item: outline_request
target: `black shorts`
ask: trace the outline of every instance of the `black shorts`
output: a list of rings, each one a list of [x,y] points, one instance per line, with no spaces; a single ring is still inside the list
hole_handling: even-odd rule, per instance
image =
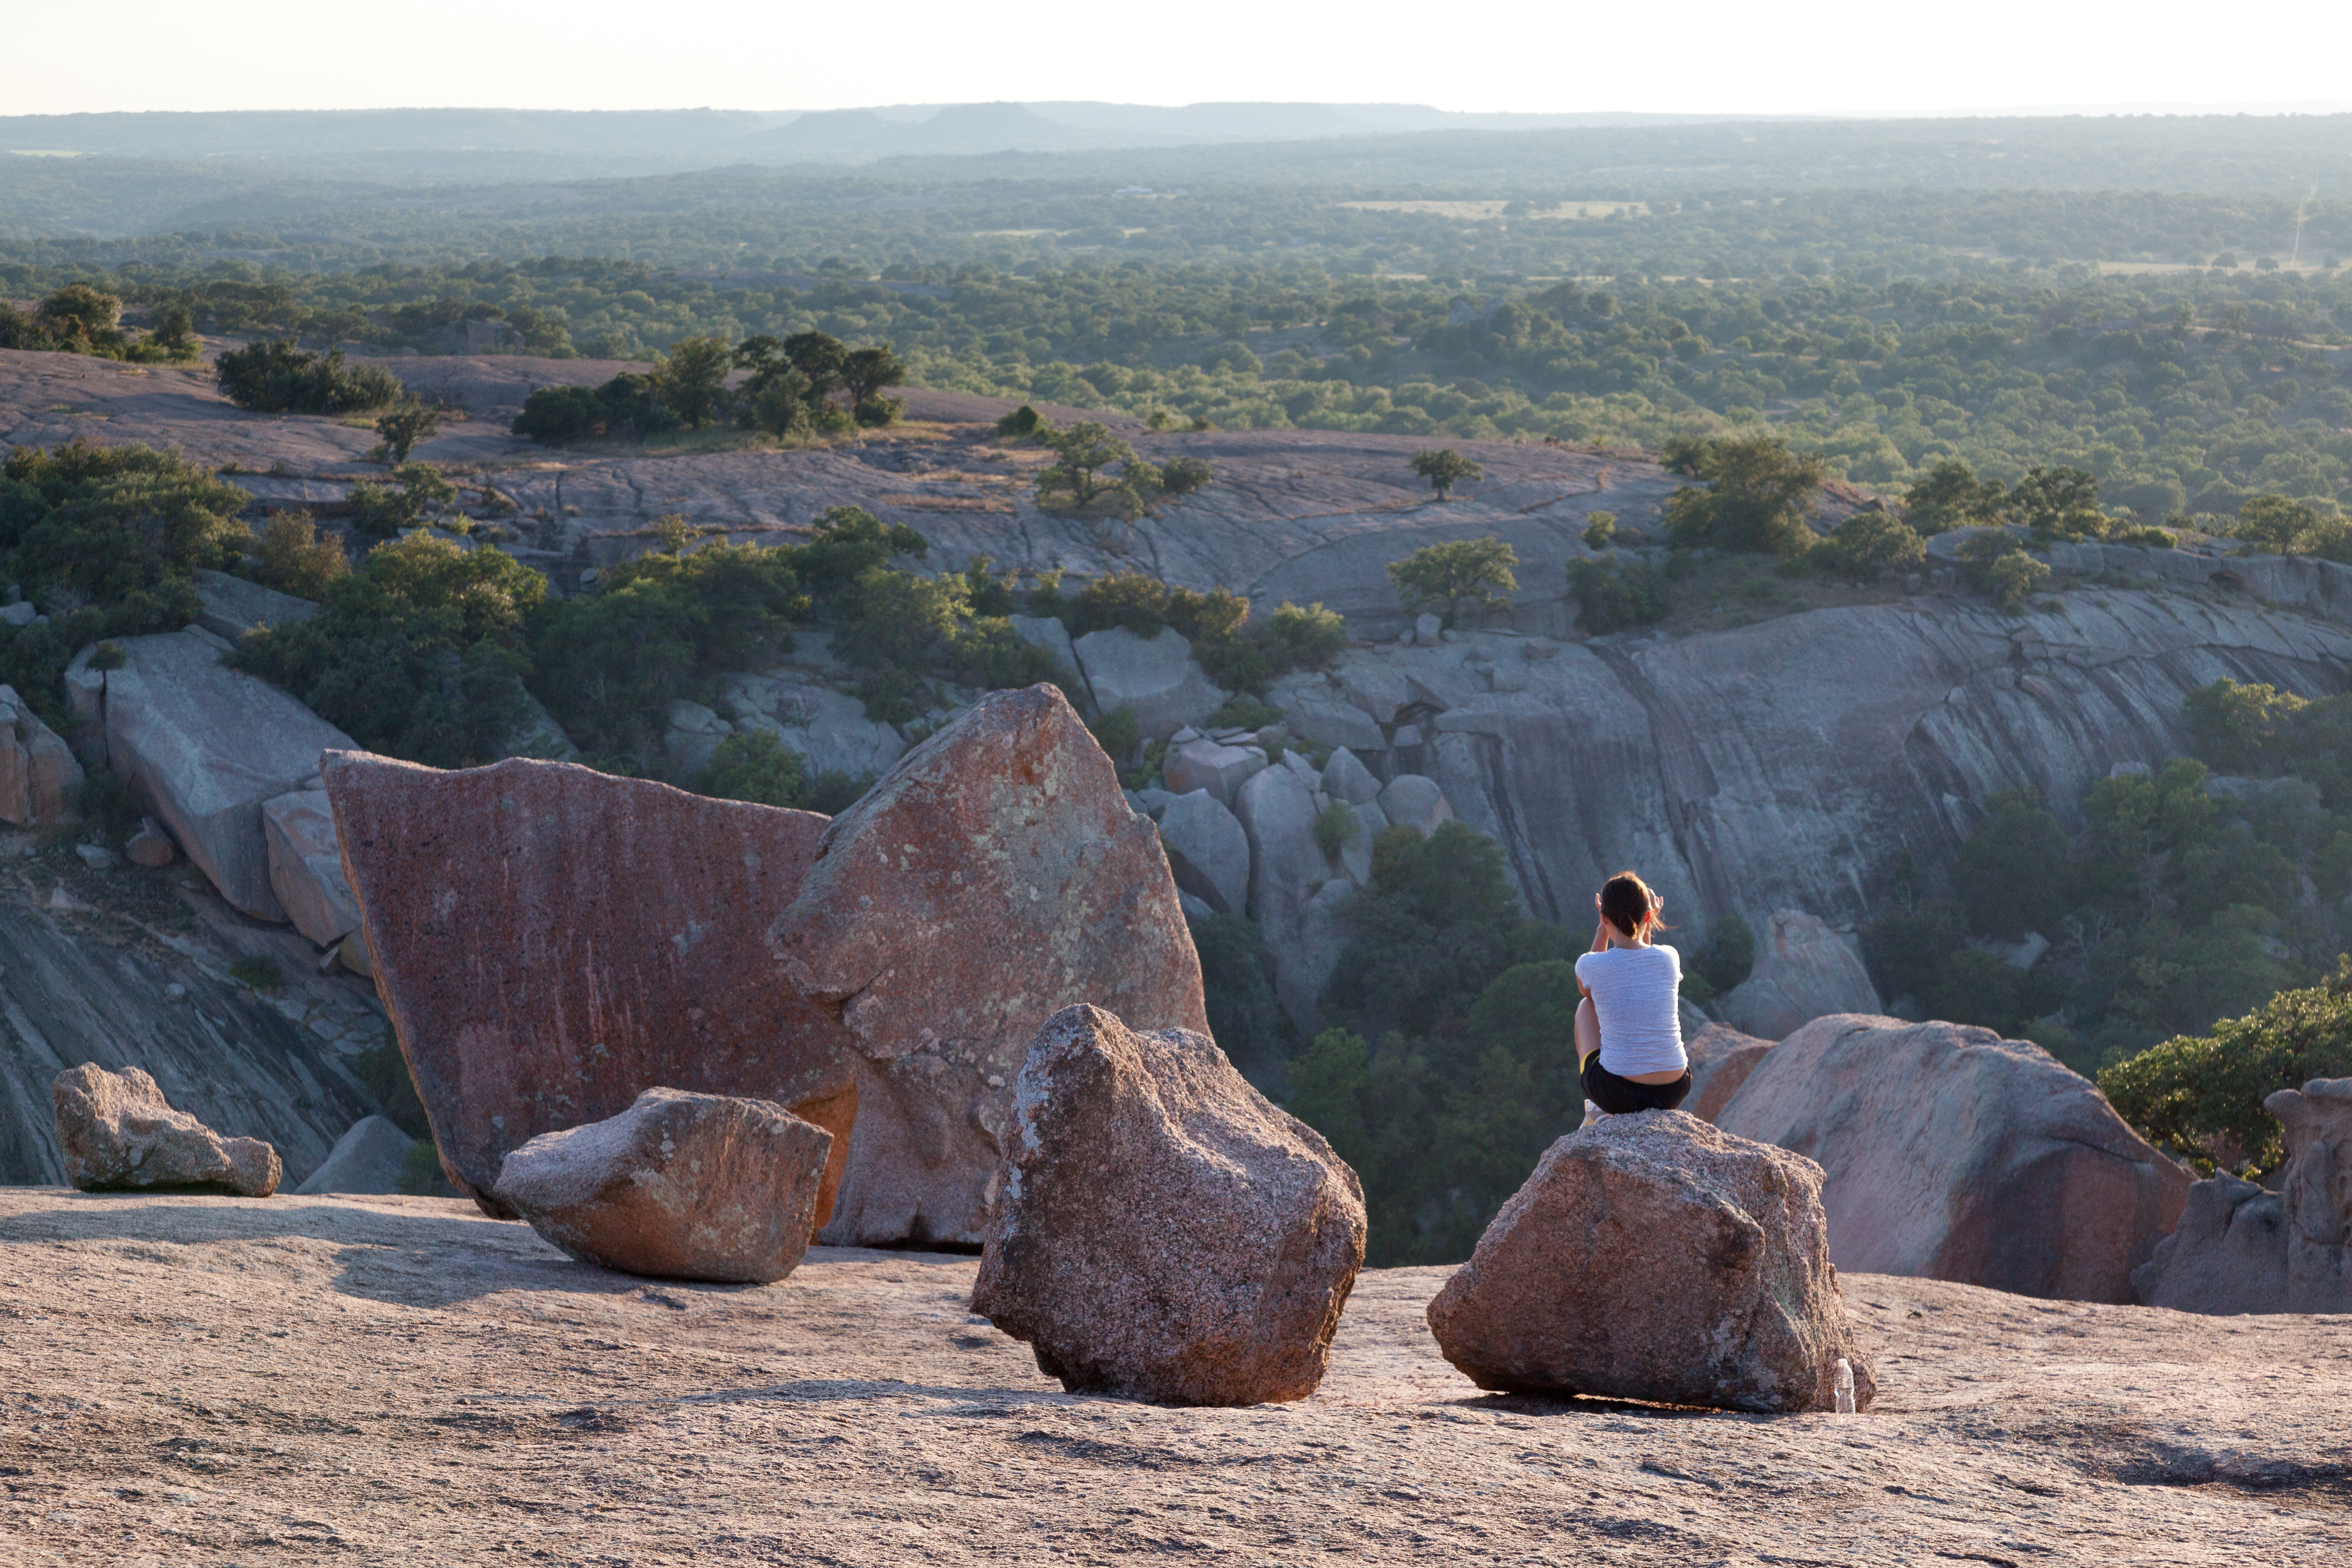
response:
[[[1586,1058],[1580,1077],[1584,1096],[1605,1113],[1614,1115],[1635,1113],[1649,1110],[1676,1110],[1692,1090],[1694,1081],[1687,1070],[1677,1079],[1663,1084],[1642,1084],[1611,1072],[1601,1065],[1601,1053],[1596,1051]]]

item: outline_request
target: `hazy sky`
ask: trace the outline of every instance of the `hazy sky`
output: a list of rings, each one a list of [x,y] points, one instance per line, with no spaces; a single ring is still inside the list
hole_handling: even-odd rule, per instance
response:
[[[2158,103],[2240,106],[2352,98],[2343,67],[2344,7],[2294,0],[2252,11],[2172,3],[2124,7],[2070,0],[1976,0],[1933,5],[1806,0],[1776,5],[1703,0],[1666,5],[1404,5],[1383,0],[1313,6],[1237,0],[1132,6],[1055,0],[898,0],[886,5],[716,3],[670,6],[591,0],[412,0],[390,8],[318,5],[317,0],[117,0],[102,8],[109,49],[89,53],[91,13],[52,2],[12,7],[0,112],[415,106],[834,108],[906,102],[1086,99],[1168,104],[1222,100],[1420,102],[1457,110],[1808,113]]]

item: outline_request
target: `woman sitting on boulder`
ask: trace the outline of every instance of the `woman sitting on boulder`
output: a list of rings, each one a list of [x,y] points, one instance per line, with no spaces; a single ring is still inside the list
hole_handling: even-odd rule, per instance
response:
[[[1662,929],[1663,900],[1633,871],[1623,871],[1609,879],[1595,899],[1600,918],[1591,952],[1576,960],[1575,972],[1582,996],[1573,1027],[1583,1089],[1591,1112],[1620,1114],[1678,1108],[1692,1088],[1678,1013],[1680,963],[1676,949],[1652,942],[1653,933]]]

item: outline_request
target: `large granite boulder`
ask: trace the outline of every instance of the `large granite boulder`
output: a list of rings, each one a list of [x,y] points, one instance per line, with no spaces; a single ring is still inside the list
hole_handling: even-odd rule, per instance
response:
[[[1162,842],[1179,889],[1201,898],[1215,913],[1243,913],[1247,902],[1251,870],[1250,844],[1242,825],[1209,789],[1202,788],[1179,795],[1161,805],[1158,820]]]
[[[1769,920],[1749,977],[1724,994],[1717,1005],[1724,1018],[1742,1032],[1768,1040],[1781,1039],[1811,1020],[1835,1014],[1878,1015],[1883,1007],[1854,941],[1813,915],[1787,910],[1777,911]]]
[[[1838,1015],[1815,1020],[1765,1054],[1716,1121],[1724,1131],[1805,1154],[1823,1166],[1832,1255],[1841,1269],[1940,1279],[2037,1297],[2112,1302],[2134,1301],[2131,1276],[2180,1216],[2190,1176],[2134,1133],[2095,1087],[2033,1046],[1972,1026]]]
[[[1420,774],[1402,774],[1391,781],[1380,793],[1376,801],[1390,826],[1410,826],[1425,837],[1454,816],[1442,788],[1435,781]]]
[[[18,826],[47,826],[66,819],[74,810],[74,791],[84,780],[84,771],[70,749],[9,686],[0,685],[0,820]]]
[[[201,608],[196,624],[234,644],[246,631],[302,622],[316,615],[317,602],[285,594],[223,572],[199,568],[193,573]]]
[[[1377,800],[1382,787],[1380,782],[1349,748],[1340,747],[1333,751],[1321,773],[1321,788],[1331,799],[1360,806],[1369,805]]]
[[[2132,1277],[2139,1299],[2148,1305],[2204,1313],[2352,1313],[2352,1079],[2318,1079],[2269,1095],[2263,1108],[2283,1122],[2289,1156],[2273,1192],[2224,1173],[2191,1185],[2180,1223]]]
[[[798,895],[826,817],[698,795],[562,763],[517,759],[478,769],[441,772],[363,753],[338,751],[323,765],[349,885],[361,910],[370,963],[452,1182],[495,1216],[514,1217],[492,1191],[506,1156],[536,1136],[615,1116],[653,1086],[773,1100],[835,1134],[835,1155],[818,1201],[819,1223],[830,1209],[856,1110],[856,1078],[835,1011],[803,997],[773,966],[763,942],[767,924]]]
[[[720,704],[733,718],[733,729],[744,731],[765,730],[799,755],[809,776],[835,772],[855,778],[868,778],[888,768],[908,748],[895,727],[868,717],[860,700],[828,687],[800,682],[782,671],[770,675],[734,675],[726,680]],[[717,721],[719,727],[707,738],[712,751],[726,732],[725,721]]]
[[[1811,1161],[1725,1132],[1679,1110],[1609,1117],[1557,1141],[1483,1234],[1472,1257],[1432,1300],[1426,1316],[1444,1357],[1484,1389],[1602,1396],[1774,1413],[1832,1410],[1835,1362],[1843,1357],[1853,1367],[1857,1409],[1870,1403],[1875,1386],[1844,1314],[1822,1198],[1822,1173]]]
[[[406,1160],[415,1141],[385,1117],[372,1114],[353,1124],[335,1144],[324,1162],[292,1190],[299,1195],[338,1194],[384,1194],[399,1192]]]
[[[1379,722],[1343,694],[1336,679],[1320,672],[1302,670],[1274,681],[1266,694],[1267,703],[1280,712],[1294,734],[1328,745],[1374,752],[1388,744]]]
[[[127,1067],[118,1073],[87,1063],[58,1074],[50,1089],[57,1135],[69,1184],[84,1191],[194,1188],[263,1198],[276,1192],[283,1173],[278,1154],[268,1142],[250,1138],[224,1138],[190,1115],[169,1107],[153,1078],[138,1067]]]
[[[262,803],[296,789],[318,774],[322,752],[351,748],[352,740],[280,689],[225,666],[214,643],[191,632],[122,638],[127,662],[98,675],[106,759],[112,771],[125,779],[142,810],[157,818],[229,904],[254,919],[281,922],[289,918],[272,886]]]
[[[1213,739],[1200,738],[1171,748],[1161,767],[1170,792],[1181,795],[1196,790],[1206,790],[1221,805],[1229,805],[1243,783],[1269,765],[1267,755],[1263,749],[1222,743]]]
[[[1148,640],[1120,626],[1087,634],[1075,641],[1073,648],[1097,709],[1106,715],[1123,708],[1132,710],[1144,740],[1165,740],[1181,727],[1201,721],[1223,705],[1230,695],[1213,684],[1192,658],[1190,641],[1168,627]]]
[[[1020,1059],[1046,1017],[1075,1002],[1092,1002],[1144,1028],[1207,1030],[1199,963],[1154,823],[1129,807],[1111,763],[1055,687],[992,693],[908,753],[864,797],[824,829],[796,899],[773,921],[769,945],[795,988],[845,1027],[860,1074],[860,1108],[838,1215],[820,1239],[843,1246],[894,1239],[978,1242],[992,1205]]]
[[[262,811],[272,890],[289,921],[310,941],[322,947],[338,942],[361,926],[359,910],[347,881],[328,795],[321,789],[291,792],[263,802]]]
[[[768,1100],[648,1088],[619,1116],[535,1137],[506,1157],[495,1192],[501,1204],[522,1215],[544,1239],[577,1258],[633,1274],[718,1281],[772,1282],[789,1276],[806,1252],[834,1140],[829,1132]]]
[[[1317,1132],[1259,1096],[1205,1035],[1184,1030],[1136,1032],[1104,1009],[1078,1005],[1057,1012],[1039,1033],[1020,1070],[999,1206],[990,1224],[971,1308],[1033,1347],[1039,1368],[1071,1390],[1176,1405],[1246,1405],[1302,1398],[1315,1392],[1364,1250],[1367,1221],[1359,1180]]]
[[[1307,909],[1335,875],[1313,834],[1318,813],[1312,788],[1297,769],[1273,766],[1247,780],[1237,794],[1234,813],[1246,834],[1251,854],[1249,910],[1275,962],[1276,993],[1286,1012],[1302,1032],[1312,1031],[1318,1000],[1338,955],[1330,953],[1331,964],[1320,963],[1320,948],[1309,939]]]
[[[1685,1043],[1694,1086],[1680,1109],[1702,1121],[1714,1122],[1774,1043],[1748,1036],[1722,1024],[1710,1021],[1695,1032],[1686,1032]]]

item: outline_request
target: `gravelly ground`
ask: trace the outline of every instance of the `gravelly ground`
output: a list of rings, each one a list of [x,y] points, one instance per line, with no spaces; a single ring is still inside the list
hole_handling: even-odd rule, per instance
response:
[[[1296,1406],[1182,1412],[1059,1394],[1019,1347],[963,1311],[971,1258],[822,1248],[785,1284],[741,1289],[647,1283],[569,1262],[525,1230],[440,1200],[120,1197],[0,1188],[0,1561],[26,1564],[1116,1561],[1168,1555],[1258,1563],[1388,1561],[1681,1563],[2339,1563],[2352,1560],[2352,1442],[2344,1426],[2352,1318],[2200,1319],[2148,1310],[2034,1301],[1956,1286],[1865,1275],[1845,1282],[1885,1392],[1874,1414],[1763,1419],[1483,1396],[1438,1359],[1420,1318],[1444,1269],[1376,1271],[1359,1284],[1323,1393]]]

